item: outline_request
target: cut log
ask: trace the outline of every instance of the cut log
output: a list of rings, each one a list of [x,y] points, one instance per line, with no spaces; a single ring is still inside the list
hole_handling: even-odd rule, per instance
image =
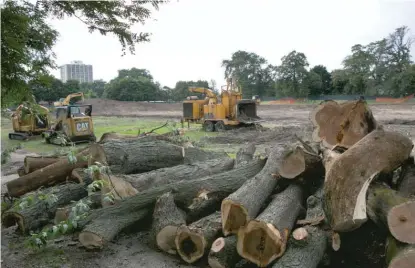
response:
[[[44,168],[36,170],[33,172],[6,183],[9,195],[14,197],[18,197],[26,193],[37,189],[42,186],[51,185],[64,181],[67,177],[71,175],[72,170],[76,168],[83,168],[87,167],[89,163],[93,163],[96,161],[103,163],[105,162],[105,157],[104,152],[100,146],[96,144],[92,144],[88,149],[83,151],[76,155],[77,161],[76,163],[69,163],[68,158],[63,159]]]
[[[25,175],[26,174],[25,171],[24,166],[20,167],[18,170],[17,168],[17,173],[19,177],[21,177]]]
[[[22,209],[17,205],[2,214],[2,225],[7,228],[16,224],[17,222],[19,232],[26,234],[32,230],[36,230],[47,224],[50,220],[54,218],[57,208],[61,207],[68,204],[72,201],[77,201],[87,196],[88,193],[84,185],[72,183],[55,186],[44,190],[43,193],[48,194],[54,194],[57,198],[57,202],[48,205],[48,200],[38,200],[27,207]]]
[[[187,216],[186,221],[187,223],[191,223],[201,218],[209,215],[220,209],[221,204],[222,200],[229,195],[225,192],[218,192],[210,193],[206,191],[200,191],[195,199],[194,197],[192,204],[186,208],[186,212]],[[235,168],[245,165],[253,160],[254,155],[256,147],[252,144],[242,147],[238,150],[235,162]]]
[[[415,245],[410,245],[401,243],[393,238],[394,237],[389,236],[387,240],[386,247],[386,261],[388,265],[388,268],[413,268],[415,263]]]
[[[134,225],[136,225],[143,219],[147,216],[150,211],[149,209],[143,209],[134,212],[130,212],[126,214],[119,215],[115,218],[108,218],[98,217],[91,221],[83,230],[79,235],[79,240],[84,247],[88,249],[99,249],[103,248],[105,244],[111,241],[120,233],[124,230]],[[104,212],[103,208],[100,212]]]
[[[121,219],[126,217],[130,214],[137,213],[143,209],[153,206],[158,198],[163,194],[170,191],[174,194],[176,204],[185,207],[192,203],[193,198],[202,190],[204,190],[212,193],[217,192],[224,192],[228,194],[239,188],[245,181],[254,176],[263,168],[266,160],[256,160],[246,165],[229,171],[198,179],[178,182],[146,190],[124,200],[118,205],[111,206],[104,208],[99,211],[100,214],[87,225],[88,230],[95,230],[94,234],[96,239],[86,241],[88,247],[95,243],[99,248],[104,244],[99,241],[105,241],[106,229],[117,219],[116,223]],[[81,232],[80,237],[84,234]],[[91,231],[86,234],[90,235]],[[94,241],[98,241],[96,244]]]
[[[367,220],[366,209],[366,194],[369,184],[377,174],[390,172],[397,168],[408,158],[413,146],[412,141],[407,137],[399,133],[380,130],[376,130],[367,135],[338,157],[332,164],[326,175],[326,179],[324,187],[325,197],[325,212],[331,226],[334,231],[342,232],[351,231],[357,228]]]
[[[293,178],[304,172],[304,161],[297,155],[303,155],[302,149],[298,146],[293,153],[290,147],[281,147],[275,146],[270,153],[269,157],[264,167],[259,174],[245,183],[236,191],[223,200],[221,205],[222,221],[222,226],[224,235],[234,234],[251,219],[256,217],[261,207],[277,185],[277,181],[279,177],[289,178]]]
[[[381,185],[373,185],[369,187],[367,201],[367,213],[370,219],[379,225],[388,229],[390,232],[398,241],[406,243],[415,243],[415,200],[411,200],[405,197],[401,196],[398,192],[393,190],[388,187]]]
[[[220,235],[221,225],[220,212],[215,212],[215,213],[201,219],[193,223],[188,226],[183,225],[178,229],[177,234],[175,240],[177,251],[181,258],[188,263],[194,263],[205,255],[210,248],[214,240]]]
[[[398,190],[400,194],[408,197],[411,196],[415,196],[415,166],[414,157],[410,157],[407,162],[403,165],[399,180],[398,186]]]
[[[177,231],[180,226],[185,224],[184,214],[179,210],[175,204],[173,194],[169,192],[162,195],[156,202],[153,214],[152,235],[155,241],[158,248],[167,253],[172,254],[176,254],[175,238]]]
[[[155,187],[157,187],[182,180],[187,180],[200,178],[230,170],[233,168],[234,160],[229,158],[222,158],[220,159],[214,159],[203,162],[199,162],[192,164],[185,164],[172,167],[159,169],[141,174],[119,175],[119,177],[129,182],[137,191],[143,191]]]
[[[310,113],[310,118],[315,128],[312,136],[314,141],[321,142],[324,147],[331,148],[337,145],[347,148],[349,148],[369,133],[376,129],[377,123],[371,111],[366,102],[361,100],[357,101],[350,101],[340,104],[331,100],[329,101],[324,101]]]
[[[210,159],[214,159],[225,155],[222,153],[206,152],[197,148],[186,148],[169,143],[165,141],[141,141],[141,139],[132,139],[130,140],[110,140],[102,144],[107,160],[112,172],[115,174],[119,173],[124,174],[134,174],[146,172],[162,168],[170,167],[186,163],[193,163],[199,161],[204,161]]]
[[[237,153],[236,156],[235,163],[235,167],[237,167],[245,164],[248,162],[252,161],[256,148],[254,143],[251,143],[247,145],[240,148]]]
[[[303,194],[300,186],[293,184],[282,192],[276,195],[264,211],[254,220],[249,221],[247,225],[239,229],[237,245],[237,250],[240,256],[254,263],[260,267],[264,267],[268,265],[283,254],[286,248],[286,243],[290,233],[295,224],[297,218],[302,211]]]
[[[65,156],[61,157],[55,156],[26,156],[24,160],[24,169],[26,174],[28,174],[36,170],[40,169],[57,162],[65,158]]]
[[[75,208],[77,203],[82,202],[86,204],[91,208],[89,209],[97,209],[101,207],[101,193],[99,192],[95,192],[88,196],[83,198],[78,201],[74,202],[68,206],[57,208],[55,213],[54,222],[55,225],[59,224],[60,222],[68,220],[71,216],[72,210]]]
[[[208,263],[211,268],[232,268],[236,266],[236,265],[241,259],[236,249],[237,237],[235,236],[230,236],[226,237],[221,237],[215,240],[212,245],[208,257]]]
[[[90,175],[84,171],[86,171],[86,169],[84,168],[77,168],[73,170],[72,169],[71,176],[71,181],[74,181],[80,183],[84,183],[86,179],[87,181],[92,180]]]
[[[336,150],[329,149],[325,149],[324,151],[323,149],[323,164],[325,169],[325,173],[327,174],[331,167],[331,166],[336,159],[343,153]]]
[[[312,226],[306,226],[294,230],[292,235],[289,240],[287,249],[282,257],[277,260],[272,266],[272,268],[316,268],[320,262],[323,258],[325,251],[327,247],[327,239],[325,234],[323,230],[318,227]]]
[[[123,179],[113,175],[105,174],[100,173],[99,176],[100,180],[104,181],[104,185],[101,189],[101,196],[102,200],[101,203],[102,207],[105,207],[120,203],[123,200],[128,197],[135,196],[138,192],[131,184]],[[111,201],[107,201],[105,198],[109,196],[113,197]]]

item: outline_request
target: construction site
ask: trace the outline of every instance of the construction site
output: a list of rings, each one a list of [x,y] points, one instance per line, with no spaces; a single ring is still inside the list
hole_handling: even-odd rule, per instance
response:
[[[411,100],[382,103],[369,103],[364,100],[342,101],[329,100],[314,104],[288,103],[260,103],[257,99],[243,100],[236,87],[228,83],[228,88],[218,96],[203,88],[189,88],[189,92],[202,92],[207,98],[199,99],[190,97],[180,103],[153,103],[123,102],[101,99],[88,99],[72,103],[56,103],[50,129],[33,137],[19,140],[2,134],[2,147],[19,142],[20,147],[10,153],[8,162],[2,165],[2,267],[263,267],[413,267],[415,260],[415,165],[414,161],[415,103]],[[90,133],[82,143],[73,142],[77,131]],[[11,121],[2,120],[2,130],[12,132]],[[72,107],[88,106],[90,111],[74,113]],[[109,128],[123,121],[129,128]],[[75,123],[89,121],[84,130]],[[57,128],[58,122],[69,125],[70,132],[65,127]],[[139,127],[144,122],[156,127]],[[54,135],[57,141],[46,140]],[[114,107],[109,114],[107,107]],[[63,117],[57,115],[64,110]]]

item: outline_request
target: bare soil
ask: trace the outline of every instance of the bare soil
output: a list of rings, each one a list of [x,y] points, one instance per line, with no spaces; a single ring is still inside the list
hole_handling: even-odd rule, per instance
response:
[[[157,251],[148,245],[148,233],[144,231],[124,234],[102,251],[90,252],[79,246],[76,234],[52,241],[48,247],[37,252],[32,251],[23,247],[24,238],[14,233],[13,228],[2,229],[1,250],[1,267],[106,267],[110,268],[121,267],[125,268],[142,267],[195,267],[184,263],[177,257],[172,257]],[[244,143],[254,142],[262,152],[275,143],[287,143],[294,139],[294,134],[306,140],[310,138],[312,128],[309,119],[309,113],[316,105],[259,105],[258,110],[258,115],[265,120],[262,128],[245,128],[228,131],[217,136],[202,138],[200,144],[211,149],[220,149],[227,148],[227,151],[235,152]],[[122,102],[98,99],[88,100],[93,106],[93,114],[102,116],[143,117],[153,117],[161,120],[169,118],[181,119],[181,104]],[[408,104],[370,105],[375,117],[385,128],[399,132],[409,136],[415,142],[415,103]],[[21,166],[26,152],[19,150],[11,154],[11,161],[2,167],[2,185],[8,179],[14,178],[17,168]],[[356,258],[352,255],[339,251],[335,263],[327,267],[361,267],[351,265],[347,260]],[[206,261],[201,261],[197,267],[207,267]],[[382,267],[379,261],[372,263],[372,267]]]

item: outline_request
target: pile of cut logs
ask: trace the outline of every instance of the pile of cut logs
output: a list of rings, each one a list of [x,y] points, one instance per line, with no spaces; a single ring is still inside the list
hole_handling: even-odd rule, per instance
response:
[[[233,160],[224,153],[210,152],[187,145],[174,143],[167,136],[124,137],[118,134],[106,135],[100,141],[77,153],[75,163],[66,157],[27,157],[18,178],[6,184],[11,197],[20,197],[41,187],[56,194],[58,201],[52,204],[39,202],[22,210],[12,207],[2,214],[2,223],[5,227],[17,224],[19,231],[25,234],[38,230],[52,222],[58,223],[67,219],[74,201],[88,199],[94,204],[88,216],[76,225],[79,230],[79,241],[86,249],[103,248],[127,227],[136,226],[149,215],[152,220],[150,235],[154,247],[169,254],[176,255],[189,264],[205,259],[212,268],[236,267],[242,263],[252,263],[260,267],[316,267],[333,252],[340,249],[342,236],[359,228],[367,221],[372,221],[388,233],[385,262],[388,267],[415,267],[415,163],[411,153],[413,146],[411,139],[399,133],[387,131],[375,120],[367,103],[361,100],[342,103],[327,101],[320,104],[309,115],[315,129],[309,142],[296,137],[296,143],[281,146],[277,141],[264,158],[255,156],[256,147],[252,144],[244,145]],[[98,193],[88,194],[86,186],[96,180],[106,181]],[[90,165],[109,166],[109,171],[83,172]],[[114,200],[108,201],[104,197],[113,192]]]

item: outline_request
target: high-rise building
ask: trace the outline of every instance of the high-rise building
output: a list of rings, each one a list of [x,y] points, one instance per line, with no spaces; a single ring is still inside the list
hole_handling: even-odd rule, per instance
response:
[[[62,82],[65,82],[69,80],[77,80],[81,83],[86,82],[93,82],[93,70],[92,65],[87,65],[82,62],[82,61],[74,61],[69,64],[67,64],[60,66],[60,74]]]

